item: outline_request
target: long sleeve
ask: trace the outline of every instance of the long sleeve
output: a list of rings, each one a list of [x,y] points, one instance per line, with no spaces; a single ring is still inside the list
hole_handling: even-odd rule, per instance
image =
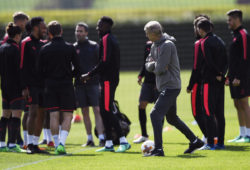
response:
[[[170,41],[166,43],[165,43],[160,47],[157,48],[161,48],[157,50],[159,51],[157,52],[161,52],[159,53],[157,61],[155,65],[155,69],[152,71],[156,74],[154,75],[159,75],[163,74],[167,71],[167,67],[171,60],[171,56],[173,51],[172,52],[172,48],[174,48],[174,46],[172,42]]]
[[[98,64],[89,72],[89,76],[92,77],[97,74],[101,72],[105,72],[109,67],[111,60],[112,45],[110,44],[112,43],[110,38],[109,34],[107,34],[102,38],[101,45],[102,48],[99,48],[103,51],[101,53],[102,55],[100,59]]]

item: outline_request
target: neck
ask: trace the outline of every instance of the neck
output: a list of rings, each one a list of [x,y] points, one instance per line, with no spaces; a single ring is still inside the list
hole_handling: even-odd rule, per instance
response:
[[[242,26],[241,23],[240,24],[236,24],[235,28],[232,30],[237,30],[238,28]]]
[[[36,38],[36,39],[40,39],[38,34],[37,34],[33,32],[30,34]]]

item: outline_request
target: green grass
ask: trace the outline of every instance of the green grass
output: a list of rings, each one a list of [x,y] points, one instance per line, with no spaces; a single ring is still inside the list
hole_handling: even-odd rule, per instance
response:
[[[116,153],[97,153],[94,151],[98,148],[82,148],[81,146],[86,140],[85,130],[83,124],[73,124],[71,131],[66,144],[66,150],[74,155],[70,156],[56,156],[52,155],[48,156],[42,155],[32,155],[9,153],[0,153],[0,168],[3,169],[11,168],[23,165],[18,169],[37,169],[51,169],[55,170],[64,169],[133,169],[249,169],[250,167],[249,161],[250,153],[250,144],[231,144],[225,143],[227,149],[223,151],[197,151],[193,154],[189,155],[184,155],[183,152],[188,146],[188,140],[174,128],[170,131],[164,132],[163,135],[165,157],[142,157],[140,147],[141,145],[132,144],[135,135],[140,134],[140,130],[137,107],[140,87],[137,83],[137,72],[121,72],[120,83],[116,94],[116,98],[119,102],[122,113],[123,112],[132,120],[131,130],[127,138],[132,145],[132,147],[128,152],[120,154]],[[189,79],[190,73],[189,71],[182,71],[181,75],[182,81],[182,90],[178,100],[177,109],[178,107],[178,114],[196,134],[201,138],[202,135],[197,125],[192,125],[193,118],[190,105],[190,95],[185,92],[185,89]],[[226,127],[225,141],[238,135],[239,130],[236,113],[227,86],[226,89],[225,105]],[[151,141],[153,139],[153,134],[149,114],[150,110],[153,105],[151,104],[147,109],[147,113],[148,121],[147,125]],[[91,114],[92,122],[94,119],[93,114]],[[97,145],[98,141],[95,137],[95,142]],[[165,122],[164,126],[170,126]]]

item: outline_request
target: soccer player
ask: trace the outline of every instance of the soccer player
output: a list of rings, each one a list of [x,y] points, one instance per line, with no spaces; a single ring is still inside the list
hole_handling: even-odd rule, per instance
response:
[[[240,135],[234,139],[227,141],[232,142],[243,143],[250,142],[250,109],[248,101],[248,97],[250,96],[250,43],[250,36],[246,30],[242,25],[242,11],[237,9],[233,10],[227,12],[228,19],[227,21],[229,30],[232,30],[233,36],[233,41],[230,47],[230,59],[228,77],[226,84],[230,86],[231,97],[233,98],[235,107],[237,111],[240,129]]]
[[[154,107],[151,112],[151,118],[154,134],[155,148],[149,156],[164,156],[164,153],[162,145],[162,134],[163,120],[166,114],[168,123],[176,127],[181,132],[189,139],[190,143],[189,148],[183,153],[191,153],[195,150],[203,146],[204,143],[194,135],[192,131],[180,120],[176,113],[177,109],[176,102],[178,94],[179,95],[181,87],[180,72],[179,62],[176,48],[174,42],[175,39],[167,34],[162,32],[162,27],[160,23],[156,21],[151,21],[146,24],[144,28],[146,35],[153,43],[150,53],[148,57],[145,65],[147,70],[154,73],[156,76],[156,83],[157,89],[160,93]]]
[[[139,99],[139,118],[141,129],[141,131],[142,135],[137,139],[132,142],[137,143],[141,143],[149,139],[148,138],[148,137],[146,125],[147,120],[146,113],[146,105],[147,107],[148,103],[152,103],[155,102],[159,95],[159,93],[156,88],[155,81],[155,76],[154,74],[149,72],[145,69],[145,64],[147,56],[148,57],[152,43],[151,41],[147,41],[144,51],[144,62],[138,77],[138,84],[142,86]],[[144,78],[143,84],[142,82],[143,76]]]
[[[29,16],[26,14],[20,11],[19,12],[15,12],[13,15],[13,21],[15,25],[19,26],[22,32],[22,39],[23,39],[27,36],[25,27],[27,22],[29,21]],[[6,42],[8,38],[8,34],[6,33],[4,37],[2,42],[1,42],[2,44]]]
[[[9,23],[6,29],[7,35],[8,33],[8,38],[4,44],[0,48],[0,71],[1,79],[2,101],[2,105],[3,111],[2,116],[0,122],[0,152],[8,151],[15,152],[23,152],[18,145],[14,144],[16,143],[17,136],[20,130],[21,118],[23,102],[22,91],[20,81],[20,72],[19,68],[20,54],[19,43],[21,39],[22,33],[21,28],[13,23]],[[9,141],[8,149],[5,142],[6,131],[7,123],[9,127],[8,132],[9,136],[8,143]],[[11,119],[8,118],[12,115]]]
[[[80,80],[81,79],[76,79],[75,84],[75,90],[77,103],[77,107],[80,107],[82,111],[85,127],[88,139],[86,144],[81,146],[95,146],[93,140],[91,130],[92,124],[91,126],[91,121],[89,115],[89,106],[92,106],[95,117],[95,122],[99,140],[99,146],[105,146],[104,133],[103,135],[104,129],[102,119],[100,114],[99,101],[100,90],[99,89],[99,77],[95,76],[90,80],[85,83]],[[87,73],[95,67],[98,63],[99,59],[99,45],[95,42],[88,39],[88,24],[81,22],[76,25],[75,32],[75,36],[77,41],[74,45],[79,56],[80,60],[80,64],[82,73]]]
[[[196,68],[198,68],[197,64],[199,64],[198,59],[199,49],[201,42],[201,37],[197,29],[197,23],[202,19],[210,19],[206,16],[202,15],[196,17],[193,23],[194,27],[194,34],[196,39],[194,46],[194,56],[193,67],[191,75],[187,89],[187,93],[191,93],[191,103],[193,115],[197,123],[203,134],[205,139],[207,138],[207,136],[205,114],[202,108],[201,88],[201,78],[200,71]]]
[[[224,111],[224,89],[225,75],[227,71],[227,56],[226,52],[225,43],[221,39],[221,38],[212,33],[211,24],[210,20],[203,19],[198,22],[197,26],[200,36],[202,37],[201,42],[199,49],[199,56],[201,59],[201,65],[199,70],[201,74],[202,87],[202,91],[203,107],[205,112],[206,118],[206,128],[208,137],[206,145],[201,149],[205,150],[224,149],[225,122]],[[218,129],[218,143],[214,146],[214,140],[216,128]]]
[[[21,48],[21,62],[20,60],[21,77],[22,93],[24,97],[29,104],[29,112],[27,120],[27,130],[28,128],[27,145],[28,143],[27,152],[28,154],[35,153],[47,153],[47,152],[40,150],[38,146],[38,142],[41,132],[43,124],[44,116],[44,110],[43,106],[44,98],[43,100],[44,90],[44,83],[41,77],[39,77],[37,70],[37,62],[38,56],[40,49],[44,44],[43,40],[47,33],[46,25],[42,17],[33,17],[30,22],[32,30],[31,35],[26,38],[22,41]]]
[[[116,39],[111,32],[111,30],[113,25],[113,21],[110,17],[104,16],[100,18],[97,24],[97,29],[100,39],[101,37],[99,54],[100,58],[99,63],[91,71],[86,74],[82,75],[82,80],[85,81],[89,79],[98,74],[100,75],[101,92],[100,109],[104,125],[106,136],[106,140],[105,147],[102,148],[96,151],[101,152],[109,151],[114,152],[111,130],[113,126],[116,131],[116,133],[119,137],[120,145],[116,152],[124,152],[131,147],[123,133],[120,125],[118,121],[113,113],[113,103],[115,96],[115,92],[119,82],[120,58],[120,51],[118,43]]]
[[[61,155],[62,154],[66,154],[65,143],[71,127],[71,121],[73,117],[73,112],[76,108],[75,103],[75,96],[73,84],[73,76],[80,77],[80,72],[79,59],[74,46],[64,41],[62,37],[62,28],[60,23],[56,21],[51,21],[48,25],[48,35],[51,41],[42,47],[40,52],[38,64],[39,75],[44,79],[45,83],[45,104],[47,109],[50,113],[50,126],[56,147],[55,154]],[[62,113],[63,118],[62,125],[62,129],[60,133],[60,140],[59,137],[59,124],[60,110]],[[72,67],[72,63],[74,68],[74,73]]]

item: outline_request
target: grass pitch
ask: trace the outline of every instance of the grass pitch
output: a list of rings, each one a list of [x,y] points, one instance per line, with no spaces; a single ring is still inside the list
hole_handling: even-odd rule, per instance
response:
[[[177,130],[165,122],[164,127],[168,126],[170,130],[163,132],[163,136],[165,157],[142,157],[140,149],[141,145],[132,143],[136,134],[140,134],[140,128],[138,118],[138,100],[140,87],[137,83],[137,72],[122,72],[120,78],[120,83],[116,94],[116,98],[119,102],[121,111],[125,113],[132,121],[131,130],[127,138],[133,147],[126,153],[99,153],[95,152],[97,148],[83,148],[81,146],[87,139],[83,124],[73,124],[68,138],[66,144],[66,151],[71,154],[67,156],[55,156],[51,150],[51,155],[33,155],[10,153],[0,153],[0,169],[37,169],[54,169],[102,169],[161,169],[250,169],[249,156],[250,158],[250,144],[229,144],[225,142],[226,150],[220,151],[197,151],[193,154],[187,155],[182,154],[188,146],[188,140]],[[202,135],[197,125],[192,125],[193,119],[190,104],[190,94],[185,93],[185,89],[188,83],[190,71],[181,71],[182,85],[182,91],[178,98],[177,110],[180,117],[200,138]],[[228,87],[226,87],[225,106],[226,128],[225,141],[238,135],[239,131],[236,113],[229,92]],[[148,121],[147,125],[150,138],[153,141],[153,132],[149,114],[152,104],[147,107],[147,115]],[[94,121],[93,113],[91,114],[92,123]],[[95,143],[98,144],[98,139],[95,138]]]

